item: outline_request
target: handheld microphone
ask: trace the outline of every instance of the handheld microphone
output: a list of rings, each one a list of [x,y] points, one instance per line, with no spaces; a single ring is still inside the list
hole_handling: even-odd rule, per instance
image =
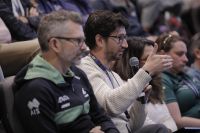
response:
[[[129,60],[129,64],[132,70],[133,74],[136,74],[139,69],[139,59],[136,57],[131,57]],[[139,101],[143,104],[145,104],[147,102],[146,99],[145,94],[146,93],[142,92],[137,99]]]
[[[90,51],[89,47],[86,46],[86,50],[85,48],[81,53],[81,58],[85,57],[86,56],[90,53]]]
[[[129,60],[129,64],[132,70],[133,74],[137,73],[137,72],[139,69],[139,59],[136,57],[131,57]]]
[[[90,53],[90,50],[86,49],[87,50],[82,51],[81,56],[82,58],[86,56]]]

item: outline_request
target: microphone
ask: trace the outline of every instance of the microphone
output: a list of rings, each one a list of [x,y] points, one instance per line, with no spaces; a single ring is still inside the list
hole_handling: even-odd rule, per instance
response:
[[[129,64],[132,70],[133,74],[137,73],[137,72],[139,69],[139,59],[136,57],[131,57],[129,60]]]
[[[136,74],[139,69],[139,59],[136,57],[131,57],[129,60],[129,64],[132,70],[133,74]],[[147,100],[145,96],[145,94],[146,93],[142,92],[137,99],[139,101],[143,104],[144,104],[148,101]]]
[[[90,53],[90,51],[89,47],[86,46],[86,49],[81,52],[81,56],[82,58],[86,56]]]
[[[90,53],[90,50],[84,50],[83,52],[82,50],[81,56],[82,58],[86,56]]]

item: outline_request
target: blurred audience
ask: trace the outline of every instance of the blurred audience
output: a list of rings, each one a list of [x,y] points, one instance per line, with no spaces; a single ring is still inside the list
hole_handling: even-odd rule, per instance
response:
[[[169,24],[167,24],[171,18],[173,16],[169,16],[178,13],[180,13],[181,8],[178,7],[181,7],[182,0],[172,0],[174,1],[168,0],[164,0],[166,1],[160,0],[138,0],[137,5],[139,9],[139,14],[141,22],[142,25],[145,30],[145,31],[150,32],[155,34],[156,33],[164,32],[168,30],[169,30]],[[162,20],[159,20],[159,16],[160,18],[162,14],[163,17]],[[163,16],[166,14],[164,13],[168,13],[167,16]]]
[[[135,5],[131,2],[131,0],[98,0],[90,0],[92,8],[95,10],[109,10],[114,12],[117,13],[119,12],[127,18],[129,22],[129,26],[127,30],[127,35],[130,36],[146,36],[147,34],[143,29],[140,23],[136,9]]]
[[[124,52],[121,59],[120,57],[119,61],[118,59],[114,65],[113,70],[118,73],[123,80],[126,81],[134,76],[136,71],[134,70],[133,66],[130,66],[130,62],[132,57],[136,57],[138,58],[138,62],[134,62],[136,63],[131,65],[137,65],[139,62],[138,67],[142,68],[145,63],[148,57],[151,53],[153,51],[154,43],[155,42],[139,37],[129,37],[127,41],[129,47]],[[160,73],[155,74],[157,75],[152,76],[152,79],[150,83],[149,83],[152,87],[151,91],[146,96],[148,100],[147,101],[146,107],[147,115],[154,123],[158,123],[163,124],[169,129],[173,132],[177,130],[177,127],[173,119],[170,114],[164,101],[164,96],[162,88],[162,84],[161,80]]]
[[[20,41],[29,40],[37,37],[36,30],[37,32],[37,26],[39,22],[39,18],[38,13],[36,9],[29,1],[23,0],[0,0],[0,16],[5,23],[8,28],[10,32],[12,37],[12,41]]]
[[[89,0],[37,0],[38,5],[38,9],[41,14],[45,14],[49,13],[53,11],[57,11],[63,9],[65,10],[78,12],[83,18],[84,23],[85,22],[88,16],[88,15],[92,10],[92,8],[90,6]]]
[[[200,23],[199,19],[200,11],[200,0],[183,0],[183,3],[185,4],[183,4],[181,16],[182,20],[187,28],[187,30],[191,33],[189,34],[194,35],[198,32],[200,32]]]

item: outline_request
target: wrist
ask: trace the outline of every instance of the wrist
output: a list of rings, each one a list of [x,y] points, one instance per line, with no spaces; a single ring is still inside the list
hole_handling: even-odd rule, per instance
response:
[[[149,70],[145,68],[143,68],[144,71],[151,76],[154,74]]]

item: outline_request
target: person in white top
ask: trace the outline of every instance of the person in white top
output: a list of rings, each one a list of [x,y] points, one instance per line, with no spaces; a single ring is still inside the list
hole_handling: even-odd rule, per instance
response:
[[[144,133],[147,132],[155,133],[153,132],[162,133],[168,132],[167,128],[162,125],[149,125],[143,128],[142,127],[144,122],[146,118],[144,107],[145,106],[136,100],[140,94],[144,91],[149,91],[145,88],[151,80],[151,76],[157,71],[161,71],[164,69],[170,68],[172,64],[171,56],[155,55],[157,47],[156,46],[154,50],[149,57],[147,62],[138,72],[134,77],[130,79],[125,83],[117,73],[111,71],[111,67],[114,61],[121,58],[123,52],[128,46],[126,39],[126,28],[128,24],[127,20],[119,13],[116,14],[110,11],[96,11],[91,14],[86,22],[84,29],[86,39],[86,43],[90,50],[90,54],[81,60],[81,64],[78,66],[86,73],[93,88],[95,96],[100,104],[106,111],[111,117],[113,121],[121,133],[132,133],[136,131]]]

